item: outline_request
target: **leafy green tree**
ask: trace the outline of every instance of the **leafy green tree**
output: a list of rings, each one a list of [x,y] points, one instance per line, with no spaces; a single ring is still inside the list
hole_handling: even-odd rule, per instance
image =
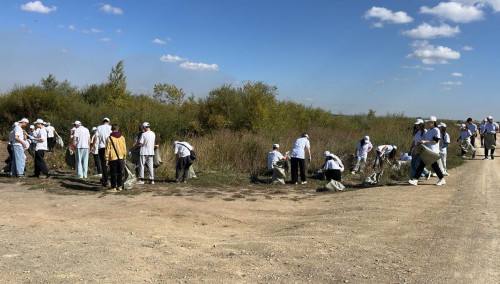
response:
[[[178,88],[174,85],[164,83],[154,84],[154,91],[153,98],[158,102],[164,104],[170,104],[178,106],[182,104],[184,100],[185,94],[182,88]]]
[[[53,74],[49,73],[48,77],[46,78],[42,78],[41,80],[41,84],[45,90],[51,91],[56,89],[58,87],[59,83],[56,78]]]
[[[119,106],[124,106],[129,96],[130,96],[126,89],[127,86],[125,73],[124,70],[124,65],[123,61],[119,61],[115,67],[112,67],[111,72],[108,77],[107,89],[107,102]]]

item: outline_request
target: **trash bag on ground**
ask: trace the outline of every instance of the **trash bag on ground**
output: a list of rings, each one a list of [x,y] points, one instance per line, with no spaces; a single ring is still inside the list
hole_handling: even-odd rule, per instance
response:
[[[158,168],[159,166],[163,164],[163,162],[161,158],[161,152],[159,148],[155,148],[154,153],[153,162],[153,166],[154,168]]]
[[[485,149],[491,150],[496,148],[496,144],[495,135],[490,133],[487,133],[484,137],[484,143]]]
[[[374,173],[364,179],[363,184],[368,186],[369,185],[373,185],[378,184],[379,180],[383,173],[383,171],[379,173]]]
[[[345,188],[345,186],[340,182],[332,179],[332,180],[325,185],[321,187],[316,190],[317,192],[332,191],[343,191]]]
[[[273,171],[272,179],[271,184],[285,184],[286,174],[286,169],[288,168],[288,164],[286,160],[282,161],[279,161],[274,164]]]
[[[73,168],[75,167],[75,163],[76,159],[74,150],[67,148],[65,155],[65,161],[67,165],[71,168]]]
[[[125,169],[125,174],[123,178],[123,188],[126,190],[131,190],[133,187],[136,181],[136,177],[134,173],[130,170],[129,165],[129,163],[125,163],[124,167]]]
[[[415,152],[416,154],[420,156],[421,160],[423,161],[425,165],[431,165],[442,157],[441,156],[440,154],[433,151],[428,147],[422,144],[418,144],[417,148]]]
[[[465,151],[467,153],[472,153],[476,151],[474,147],[471,144],[469,140],[462,140],[460,144],[461,147],[463,151]]]

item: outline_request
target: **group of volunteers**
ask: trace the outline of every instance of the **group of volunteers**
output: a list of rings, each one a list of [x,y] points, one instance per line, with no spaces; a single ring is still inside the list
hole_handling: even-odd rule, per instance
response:
[[[436,116],[431,116],[426,119],[416,119],[413,130],[413,140],[409,150],[401,155],[401,163],[409,163],[411,169],[408,184],[417,185],[419,178],[424,177],[428,179],[432,176],[436,176],[440,179],[435,185],[440,186],[446,184],[444,177],[449,175],[447,168],[447,149],[450,144],[450,136],[447,132],[447,125],[442,122],[438,124]],[[460,125],[461,133],[457,140],[460,144],[464,159],[466,153],[471,153],[473,159],[475,155],[475,138],[479,132],[481,139],[481,147],[484,147],[484,160],[488,160],[488,152],[494,160],[494,152],[496,145],[496,135],[499,131],[499,125],[493,121],[493,116],[488,116],[478,127],[473,123],[472,118],[468,118],[465,124]],[[272,151],[268,153],[268,169],[270,174],[274,171],[278,162],[290,159],[291,184],[298,184],[298,172],[300,168],[301,184],[306,184],[305,159],[307,154],[309,162],[311,161],[311,152],[308,134],[303,133],[301,137],[295,141],[291,151],[283,155],[279,151],[279,144],[274,144]],[[341,181],[341,174],[344,170],[344,166],[340,158],[329,151],[324,151],[324,163],[320,171],[324,174],[327,180]],[[374,148],[368,135],[356,142],[355,161],[351,174],[362,173],[366,165],[369,152]],[[375,148],[376,156],[372,168],[382,170],[385,163],[392,165],[391,161],[395,160],[398,147],[394,145],[380,145]],[[431,155],[434,159],[427,159],[427,165],[423,158]],[[427,167],[433,171],[428,170]]]
[[[70,132],[70,149],[75,153],[75,166],[78,178],[84,179],[88,178],[88,161],[90,153],[92,153],[97,174],[100,178],[100,182],[110,193],[123,190],[123,172],[128,154],[138,149],[139,158],[135,166],[135,171],[137,178],[136,184],[145,184],[145,168],[148,168],[148,183],[154,184],[154,175],[153,158],[155,151],[159,146],[156,142],[156,136],[148,122],[144,122],[139,128],[139,133],[135,136],[133,146],[128,151],[125,139],[120,131],[120,127],[116,124],[110,124],[110,119],[106,117],[102,120],[102,124],[91,129],[93,135],[80,121],[75,121]],[[33,177],[38,177],[42,174],[49,178],[52,174],[47,167],[44,157],[46,151],[52,152],[54,148],[54,135],[60,136],[51,125],[38,118],[27,133],[24,129],[29,123],[28,118],[24,118],[14,124],[9,137],[8,149],[10,162],[9,177],[20,178],[25,178],[25,164],[27,157],[25,153],[33,142],[35,146],[34,160],[35,168]],[[176,167],[175,182],[186,182],[189,170],[193,162],[190,155],[195,148],[187,142],[174,141],[174,151]],[[111,184],[108,190],[108,179]]]

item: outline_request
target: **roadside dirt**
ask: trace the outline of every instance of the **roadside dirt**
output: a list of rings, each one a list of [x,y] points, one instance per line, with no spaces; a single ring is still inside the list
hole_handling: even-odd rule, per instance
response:
[[[250,283],[291,283],[500,283],[500,186],[500,159],[484,161],[479,157],[450,172],[444,187],[433,186],[437,179],[423,180],[419,186],[404,185],[370,188],[338,193],[316,193],[313,187],[270,187],[227,189],[193,189],[188,185],[144,185],[145,189],[157,187],[172,194],[160,194],[156,191],[134,195],[93,194],[91,190],[78,191],[77,181],[57,180],[51,182],[67,185],[65,189],[78,194],[58,194],[43,186],[44,180],[29,179],[22,181],[0,178],[0,283]]]

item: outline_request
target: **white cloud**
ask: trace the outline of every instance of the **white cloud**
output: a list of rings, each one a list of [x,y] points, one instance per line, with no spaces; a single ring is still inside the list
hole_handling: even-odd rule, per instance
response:
[[[462,49],[466,51],[472,51],[474,48],[470,46],[464,46]]]
[[[385,81],[383,80],[378,80],[374,82],[374,85],[381,85],[385,83]]]
[[[425,39],[424,41],[415,41],[410,45],[414,50],[412,54],[407,55],[407,58],[416,58],[422,60],[422,64],[447,64],[449,60],[455,60],[460,58],[460,53],[451,49],[451,48],[443,46],[434,46],[428,43]]]
[[[152,42],[156,44],[164,45],[168,43],[167,42],[163,40],[161,40],[157,38],[155,38]]]
[[[55,6],[50,7],[44,6],[42,2],[40,1],[33,1],[35,2],[30,2],[21,5],[21,9],[25,11],[48,14],[57,10],[57,7]]]
[[[163,55],[160,57],[160,61],[167,62],[176,62],[187,61],[187,58],[182,58],[176,55],[172,55],[168,54],[167,55]]]
[[[463,77],[463,74],[458,72],[454,72],[450,74],[452,75],[450,76],[459,77]]]
[[[121,34],[122,32],[122,30],[121,29],[117,29],[115,32],[118,34]]]
[[[74,25],[69,25],[68,28],[70,30],[75,30],[76,29]]]
[[[111,38],[101,38],[100,41],[105,42],[110,42],[111,40]]]
[[[420,9],[420,13],[427,14],[431,14],[439,17],[445,19],[460,23],[467,23],[484,19],[484,12],[475,6],[465,5],[461,3],[457,2],[440,2],[436,7],[430,8],[426,6],[422,6]]]
[[[67,49],[63,49],[62,48],[61,53],[68,53],[68,50]]]
[[[93,28],[90,30],[83,30],[81,31],[85,34],[94,34],[101,33],[104,31],[97,29]]]
[[[442,90],[446,92],[450,91],[453,89],[449,87],[444,87]]]
[[[110,14],[118,15],[122,15],[123,14],[123,10],[121,8],[110,6],[112,5],[106,4],[102,4],[100,8],[99,7],[99,11]]]
[[[499,12],[500,10],[500,0],[453,0],[453,2],[457,2],[462,3],[466,5],[472,6],[476,6],[480,8],[483,8],[484,6],[488,6],[492,8],[495,12]]]
[[[408,69],[414,69],[428,71],[432,71],[436,68],[433,67],[423,66],[415,65],[417,66],[403,66],[403,68]]]
[[[407,30],[403,32],[403,36],[404,35],[414,38],[420,38],[427,39],[439,37],[451,37],[455,36],[461,32],[458,26],[452,27],[446,24],[443,24],[439,26],[432,26],[426,23],[423,23],[416,28],[411,30]]]
[[[384,22],[398,24],[402,24],[412,22],[413,18],[408,15],[407,13],[402,11],[394,12],[390,10],[383,7],[375,7],[375,6],[370,9],[366,11],[364,15],[365,19],[369,19],[373,18],[378,19],[378,22],[373,25],[375,27],[382,27]]]
[[[450,86],[456,85],[457,86],[461,86],[462,84],[462,82],[460,81],[447,81],[446,82],[442,82],[439,84],[443,85]]]
[[[219,71],[219,68],[217,64],[213,64],[199,63],[191,62],[188,61],[181,63],[179,66],[184,69],[190,70],[205,71]]]

